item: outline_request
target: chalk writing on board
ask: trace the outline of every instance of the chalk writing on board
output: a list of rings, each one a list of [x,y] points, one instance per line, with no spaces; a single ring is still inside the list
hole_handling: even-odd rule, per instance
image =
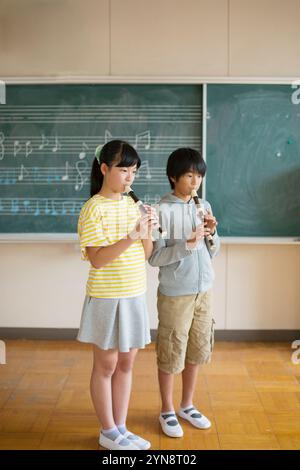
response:
[[[85,200],[86,199],[79,199],[47,198],[0,198],[0,215],[17,215],[23,216],[30,215],[34,216],[43,215],[55,216],[60,215],[66,215],[73,216],[78,214]]]
[[[0,160],[3,160],[5,151],[4,144],[5,137],[3,132],[0,132]]]
[[[146,131],[136,134],[135,139],[134,148],[138,150],[141,147],[145,149],[145,150],[149,150],[151,145],[151,137],[150,130],[146,130]]]

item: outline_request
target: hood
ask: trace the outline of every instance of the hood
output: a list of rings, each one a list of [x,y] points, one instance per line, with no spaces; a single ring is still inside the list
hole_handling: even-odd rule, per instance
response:
[[[160,204],[167,203],[184,204],[182,205],[190,204],[194,204],[194,202],[192,198],[191,197],[190,201],[186,202],[176,196],[172,193],[169,193],[162,197],[161,201],[160,199]]]

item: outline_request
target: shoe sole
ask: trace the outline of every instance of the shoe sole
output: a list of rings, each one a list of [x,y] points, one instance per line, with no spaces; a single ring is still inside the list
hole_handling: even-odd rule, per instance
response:
[[[180,414],[180,412],[178,412],[177,415],[183,419],[188,422],[194,427],[198,429],[204,429],[202,430],[209,429],[211,426],[211,422],[208,426],[204,427],[201,427],[197,426],[190,421],[187,417]]]

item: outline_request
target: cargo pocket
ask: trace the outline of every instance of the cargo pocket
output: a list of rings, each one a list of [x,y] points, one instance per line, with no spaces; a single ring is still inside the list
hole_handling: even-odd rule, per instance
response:
[[[215,326],[215,321],[216,320],[212,319],[211,327],[211,331],[210,344],[211,352],[213,351],[214,345],[214,337],[215,329],[214,324]]]
[[[169,363],[171,358],[171,337],[173,329],[160,326],[158,330],[157,338],[156,343],[156,347],[158,363],[163,364],[165,365]]]

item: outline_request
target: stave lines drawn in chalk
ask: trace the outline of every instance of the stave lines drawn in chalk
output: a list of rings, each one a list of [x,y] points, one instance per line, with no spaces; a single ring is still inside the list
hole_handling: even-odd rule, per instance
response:
[[[57,184],[72,185],[76,191],[80,191],[84,185],[89,184],[90,170],[88,163],[84,160],[76,162],[75,167],[66,161],[64,166],[56,167],[52,166],[40,167],[36,166],[30,167],[22,164],[18,167],[0,167],[0,186],[5,185],[48,185]],[[161,166],[157,166],[151,167],[148,160],[142,162],[135,179],[134,185],[142,185],[151,180],[151,184],[163,185],[167,183],[165,173],[165,167]]]
[[[85,203],[86,199],[46,198],[0,198],[0,215],[5,216],[11,216],[15,215],[26,216],[37,216],[41,215],[56,216],[78,216],[82,206]]]
[[[44,133],[40,136],[27,136],[26,138],[19,136],[9,137],[5,137],[4,132],[0,132],[0,162],[6,156],[12,156],[17,158],[24,157],[42,157],[46,154],[73,157],[81,159],[85,159],[88,155],[92,156],[95,148],[99,145],[103,145],[110,140],[116,138],[127,141],[134,146],[136,150],[146,152],[148,156],[164,155],[169,155],[176,147],[186,147],[201,148],[201,138],[198,136],[152,136],[150,129],[133,135],[113,136],[109,130],[105,130],[104,136],[46,136]]]
[[[87,123],[91,122],[96,123],[104,123],[108,122],[113,123],[140,123],[144,122],[153,123],[197,123],[202,117],[202,110],[200,105],[93,105],[84,105],[80,106],[66,105],[54,105],[16,106],[6,106],[0,116],[0,123],[6,122],[9,123],[49,123]]]
[[[90,168],[86,161],[80,161],[76,162],[75,166],[71,166],[67,160],[64,166],[58,167],[27,167],[23,164],[19,167],[0,167],[0,185],[26,184],[35,185],[64,184],[73,185],[76,191],[80,191],[85,184],[89,183]]]

